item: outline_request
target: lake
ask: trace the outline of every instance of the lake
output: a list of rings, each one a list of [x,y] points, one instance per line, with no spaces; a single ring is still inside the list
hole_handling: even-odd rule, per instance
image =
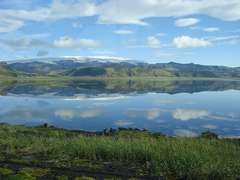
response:
[[[92,131],[102,130],[106,128],[130,127],[135,128],[141,128],[174,136],[185,136],[190,137],[195,136],[204,131],[209,130],[225,137],[240,137],[240,81],[220,80],[156,80],[71,80],[73,81],[29,82],[17,82],[13,81],[5,82],[0,82],[0,123],[21,124],[32,126],[48,123],[58,127],[70,129],[78,129]]]

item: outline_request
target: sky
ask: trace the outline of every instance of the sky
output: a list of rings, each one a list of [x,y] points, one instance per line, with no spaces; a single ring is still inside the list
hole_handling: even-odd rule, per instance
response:
[[[125,59],[142,60],[149,62],[159,62],[159,63],[172,61],[180,63],[192,63],[212,65],[240,66],[240,0],[131,0],[0,0],[0,60],[13,60],[17,59],[73,56],[120,57]]]

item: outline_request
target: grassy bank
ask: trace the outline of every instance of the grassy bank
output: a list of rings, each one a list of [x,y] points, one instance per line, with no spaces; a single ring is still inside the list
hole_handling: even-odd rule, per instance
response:
[[[201,138],[181,138],[165,137],[155,133],[124,130],[115,132],[110,135],[103,135],[85,134],[77,132],[68,131],[61,129],[41,127],[28,128],[23,126],[13,126],[2,124],[0,127],[0,158],[2,168],[8,168],[12,164],[20,164],[35,167],[40,167],[45,169],[44,173],[45,177],[51,170],[56,173],[54,169],[58,168],[77,169],[79,172],[83,170],[94,174],[98,173],[116,176],[141,177],[163,177],[167,179],[234,179],[240,175],[240,144],[238,140],[232,140]],[[25,167],[23,168],[17,169],[17,173],[23,171]]]

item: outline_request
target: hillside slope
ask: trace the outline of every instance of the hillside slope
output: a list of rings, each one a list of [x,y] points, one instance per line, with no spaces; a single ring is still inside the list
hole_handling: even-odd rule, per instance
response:
[[[181,64],[173,62],[167,63],[161,63],[151,64],[143,62],[124,61],[116,62],[99,60],[90,60],[80,61],[64,58],[66,59],[62,59],[51,61],[47,61],[33,60],[25,62],[11,62],[4,66],[11,71],[16,72],[27,73],[37,75],[48,75],[71,76],[86,76],[121,77],[201,77],[224,78],[240,78],[240,68],[236,67],[235,68],[223,66],[211,66],[195,64]],[[8,71],[2,70],[2,73],[7,73]]]
[[[10,76],[17,76],[17,73],[14,72],[10,70],[6,64],[4,63],[0,63],[0,76],[5,76],[3,77]]]

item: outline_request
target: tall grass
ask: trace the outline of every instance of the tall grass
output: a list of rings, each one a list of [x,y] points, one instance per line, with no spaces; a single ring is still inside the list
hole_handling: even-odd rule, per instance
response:
[[[0,152],[15,155],[32,154],[44,157],[48,160],[68,161],[70,165],[74,166],[73,160],[87,159],[96,161],[127,162],[145,165],[149,170],[152,175],[159,175],[167,177],[191,179],[233,179],[240,175],[240,144],[230,141],[214,139],[194,138],[182,138],[160,137],[153,136],[145,132],[141,133],[135,132],[122,131],[112,136],[87,136],[62,130],[43,128],[27,128],[19,126],[0,125]]]

